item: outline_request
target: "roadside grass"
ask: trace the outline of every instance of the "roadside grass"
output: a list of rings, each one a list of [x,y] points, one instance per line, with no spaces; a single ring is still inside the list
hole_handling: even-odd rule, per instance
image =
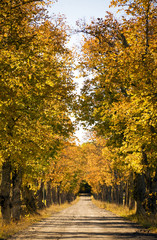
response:
[[[13,235],[27,228],[32,225],[32,224],[40,221],[43,219],[47,218],[60,211],[71,206],[76,203],[79,199],[78,197],[77,199],[70,203],[65,203],[60,205],[56,204],[51,205],[49,208],[46,208],[42,210],[38,210],[37,213],[25,215],[24,217],[21,217],[20,221],[16,222],[11,221],[11,223],[7,225],[2,225],[2,218],[0,213],[0,240],[3,239],[5,239],[4,240]]]
[[[102,208],[106,210],[110,211],[119,216],[124,217],[124,218],[140,225],[144,228],[146,228],[148,232],[157,233],[157,214],[155,215],[143,215],[145,216],[138,215],[135,213],[135,209],[133,210],[129,210],[129,208],[127,206],[119,205],[112,203],[104,202],[96,200],[93,197],[92,199],[93,203],[100,208]]]

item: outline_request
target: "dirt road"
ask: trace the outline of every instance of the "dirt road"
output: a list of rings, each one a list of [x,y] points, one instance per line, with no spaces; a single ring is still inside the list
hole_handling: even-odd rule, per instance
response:
[[[19,240],[67,240],[102,240],[133,240],[153,240],[157,239],[157,236],[150,234],[145,233],[139,228],[135,225],[123,220],[123,219],[103,209],[98,208],[92,204],[90,197],[86,196],[81,196],[78,203],[47,219],[35,224],[19,234],[9,239],[12,240],[14,239]]]

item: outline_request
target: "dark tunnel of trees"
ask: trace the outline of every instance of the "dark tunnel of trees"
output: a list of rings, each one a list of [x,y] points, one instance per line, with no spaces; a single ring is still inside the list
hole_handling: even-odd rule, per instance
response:
[[[91,194],[91,187],[87,182],[83,180],[80,185],[79,195],[80,194]]]

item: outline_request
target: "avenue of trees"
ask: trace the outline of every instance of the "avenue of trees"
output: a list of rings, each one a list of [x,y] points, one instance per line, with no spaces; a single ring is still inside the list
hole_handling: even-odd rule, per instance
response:
[[[28,212],[32,212],[50,205],[73,201],[79,192],[81,184],[90,185],[93,196],[103,201],[115,202],[119,204],[125,204],[131,208],[137,205],[137,213],[151,213],[156,214],[157,210],[157,89],[156,52],[157,46],[156,37],[157,27],[156,5],[155,0],[111,0],[111,6],[118,6],[123,9],[123,16],[121,20],[116,20],[112,14],[108,13],[104,19],[99,18],[88,24],[77,21],[78,32],[83,32],[84,39],[80,56],[78,60],[80,71],[85,80],[80,96],[76,96],[76,92],[73,73],[75,60],[73,52],[68,48],[66,44],[70,36],[65,21],[61,16],[50,18],[47,13],[46,8],[55,1],[44,0],[1,0],[0,5],[0,47],[1,51],[0,60],[0,177],[1,184],[0,191],[0,201],[3,223],[7,225],[12,219],[15,221],[20,220],[21,215]],[[76,119],[92,129],[93,135],[90,141],[79,146],[74,141],[75,124],[71,119],[71,114],[75,114]]]
[[[35,200],[39,199],[39,207],[43,206],[38,195],[42,195],[40,188],[46,183],[45,189],[49,189],[50,173],[56,170],[52,159],[57,159],[55,156],[72,134],[74,130],[74,126],[70,118],[75,86],[72,79],[72,54],[66,46],[68,38],[67,28],[62,17],[55,17],[51,20],[47,15],[46,8],[52,1],[18,0],[2,0],[0,3],[0,47],[1,51],[0,64],[0,153],[1,181],[1,189],[0,197],[2,217],[4,223],[10,222],[11,217],[17,221],[20,217],[22,206],[26,207],[28,211],[36,211],[36,205]],[[60,186],[61,180],[57,179],[54,188],[54,192]],[[67,194],[71,187],[66,186]],[[36,192],[36,199],[33,193]]]
[[[86,156],[89,162],[89,181],[97,197],[103,200],[111,201],[112,200],[118,203],[122,203],[125,194],[125,201],[132,207],[132,198],[137,202],[137,213],[143,213],[147,212],[156,213],[157,209],[157,76],[156,65],[157,61],[156,57],[157,43],[157,15],[156,2],[153,0],[112,0],[110,5],[118,7],[122,10],[122,19],[118,21],[111,13],[108,13],[104,20],[100,18],[92,21],[89,25],[82,22],[78,22],[79,29],[84,35],[84,41],[80,58],[80,67],[86,80],[77,106],[79,118],[86,126],[91,126],[98,140],[94,144],[89,144],[87,154],[92,151],[91,155]]]

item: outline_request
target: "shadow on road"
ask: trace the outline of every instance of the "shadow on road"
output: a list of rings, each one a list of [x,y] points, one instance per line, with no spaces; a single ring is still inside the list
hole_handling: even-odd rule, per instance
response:
[[[89,196],[81,196],[79,202],[69,208],[64,210],[58,214],[55,215],[40,222],[35,224],[26,231],[22,233],[18,236],[12,237],[11,240],[45,240],[49,239],[54,240],[60,240],[64,239],[75,240],[91,239],[96,240],[132,240],[157,240],[157,234],[154,234],[143,232],[142,229],[135,224],[125,220],[121,217],[119,217],[103,209],[100,209],[93,205]]]
[[[134,233],[113,233],[109,232],[103,233],[89,233],[81,231],[77,232],[57,232],[51,233],[53,232],[47,232],[43,231],[45,232],[40,232],[40,235],[36,236],[36,233],[35,235],[33,231],[32,234],[32,240],[34,239],[36,240],[43,239],[43,235],[45,240],[48,239],[54,240],[59,239],[82,239],[93,239],[91,238],[98,239],[104,239],[109,236],[116,240],[117,239],[138,239],[144,240],[146,236],[147,238],[148,236],[148,240],[150,239],[149,237],[155,237],[152,239],[157,239],[157,236],[153,234],[139,233],[140,232]],[[19,239],[28,239],[26,238],[28,237],[24,236]]]
[[[133,232],[123,232],[123,229],[130,228],[136,228],[137,230],[137,225],[133,223],[130,223],[122,221],[122,218],[118,217],[84,217],[75,219],[74,217],[69,218],[69,216],[65,216],[61,218],[57,222],[56,219],[52,217],[50,219],[44,220],[44,226],[42,222],[33,225],[32,231],[29,230],[29,236],[32,236],[31,240],[32,239],[39,240],[45,239],[43,240],[49,239],[53,240],[60,239],[106,239],[116,239],[114,240],[123,239],[125,240],[130,239],[141,239],[139,240],[148,239],[153,239],[153,240],[157,239],[157,235],[155,234],[140,232],[141,230]],[[92,232],[91,229],[96,226],[100,228],[101,227],[107,230],[104,232]],[[68,226],[70,226],[70,230],[68,231],[58,231],[53,230],[54,229],[68,229]],[[20,239],[27,239],[27,235],[23,235]],[[122,231],[117,232],[116,229],[122,229]],[[54,226],[51,232],[50,229],[52,226]],[[38,232],[38,229],[42,229],[42,231]],[[78,230],[76,231],[75,232],[76,227],[76,225]]]

